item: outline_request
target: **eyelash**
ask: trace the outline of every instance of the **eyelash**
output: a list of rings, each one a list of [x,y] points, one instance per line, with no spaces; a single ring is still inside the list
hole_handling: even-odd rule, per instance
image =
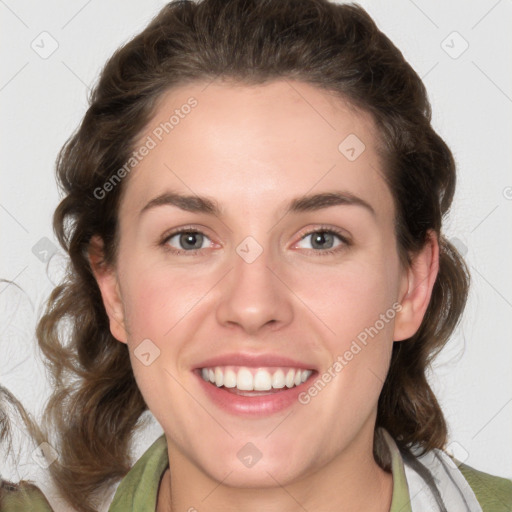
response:
[[[336,235],[341,240],[342,244],[334,248],[322,251],[323,250],[317,250],[311,249],[309,250],[320,256],[325,256],[340,252],[342,250],[351,245],[351,242],[339,231],[330,227],[324,226],[320,226],[320,227],[302,234],[300,241],[311,234],[320,233],[327,233]],[[184,226],[186,227],[179,228],[164,236],[159,245],[172,254],[179,255],[186,254],[192,256],[196,255],[203,249],[197,249],[189,251],[179,250],[173,248],[168,245],[168,241],[176,235],[181,233],[198,234],[205,234],[202,232],[192,227]]]

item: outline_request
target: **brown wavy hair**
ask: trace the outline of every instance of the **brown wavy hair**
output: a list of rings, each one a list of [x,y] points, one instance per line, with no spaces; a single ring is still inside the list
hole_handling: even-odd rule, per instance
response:
[[[13,435],[13,423],[17,430],[21,429],[27,434],[31,435],[38,445],[45,441],[45,436],[41,431],[37,423],[33,418],[26,410],[22,403],[6,388],[0,384],[0,456],[3,463],[7,463],[11,457],[15,465],[19,456],[16,451],[12,441]],[[7,495],[13,496],[13,491],[16,495],[18,491],[31,490],[36,488],[33,481],[29,480],[22,480],[16,483],[4,479],[0,473],[0,512],[4,510],[5,506],[4,502]],[[0,279],[0,282],[7,282],[12,285],[17,286],[15,282]],[[3,472],[4,468],[0,467]]]
[[[49,468],[64,498],[79,512],[96,511],[99,493],[129,472],[132,434],[144,424],[147,408],[133,376],[127,346],[113,338],[99,290],[91,270],[87,252],[92,235],[99,235],[104,243],[104,264],[115,265],[118,242],[118,210],[126,179],[100,200],[94,195],[129,159],[139,136],[154,114],[159,100],[169,89],[197,81],[223,79],[246,85],[255,85],[279,79],[295,79],[328,91],[372,116],[377,125],[384,172],[395,201],[397,248],[405,266],[426,243],[429,230],[435,231],[440,242],[440,267],[428,308],[418,332],[408,340],[394,343],[390,368],[379,399],[376,425],[386,428],[402,449],[408,450],[414,443],[424,451],[445,446],[448,430],[439,405],[427,381],[426,372],[433,358],[443,347],[460,319],[468,295],[469,273],[460,255],[441,233],[442,220],[451,205],[457,178],[452,152],[431,126],[431,108],[423,81],[362,7],[355,4],[337,4],[324,0],[179,0],[166,5],[143,31],[115,52],[106,64],[90,96],[88,109],[79,127],[59,153],[56,165],[57,180],[64,195],[54,214],[53,225],[58,240],[70,258],[65,280],[53,290],[37,327],[38,344],[46,357],[54,388],[43,417],[45,432],[54,434],[52,443],[61,456]],[[373,449],[377,463],[386,466],[377,441]]]

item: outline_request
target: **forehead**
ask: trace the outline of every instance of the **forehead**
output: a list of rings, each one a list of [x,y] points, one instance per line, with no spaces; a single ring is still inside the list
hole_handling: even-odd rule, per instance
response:
[[[221,204],[242,203],[246,206],[264,201],[271,208],[276,208],[288,196],[293,197],[311,192],[343,189],[374,202],[375,209],[389,207],[391,199],[383,178],[377,148],[376,128],[371,115],[358,110],[332,93],[302,82],[282,80],[261,85],[241,85],[222,82],[194,83],[171,89],[160,98],[155,114],[140,136],[135,148],[151,147],[130,173],[121,209],[140,209],[152,198],[167,188],[185,193],[216,197]]]

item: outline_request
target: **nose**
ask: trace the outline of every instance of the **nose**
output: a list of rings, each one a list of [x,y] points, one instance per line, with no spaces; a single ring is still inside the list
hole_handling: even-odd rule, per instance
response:
[[[249,335],[255,335],[265,329],[279,329],[290,323],[293,317],[293,292],[287,287],[279,268],[283,269],[271,256],[269,251],[264,249],[260,254],[261,246],[250,239],[246,244],[242,243],[233,254],[232,260],[233,268],[223,281],[221,297],[216,312],[218,322],[224,326],[230,327],[237,326]]]

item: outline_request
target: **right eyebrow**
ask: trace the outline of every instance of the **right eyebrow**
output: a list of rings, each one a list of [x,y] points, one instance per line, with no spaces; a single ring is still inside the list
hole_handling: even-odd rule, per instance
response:
[[[183,210],[195,213],[204,213],[216,216],[221,216],[221,210],[217,202],[213,199],[206,197],[191,195],[184,195],[171,191],[167,191],[151,200],[140,210],[139,217],[147,211],[156,207],[167,205],[175,206]]]

